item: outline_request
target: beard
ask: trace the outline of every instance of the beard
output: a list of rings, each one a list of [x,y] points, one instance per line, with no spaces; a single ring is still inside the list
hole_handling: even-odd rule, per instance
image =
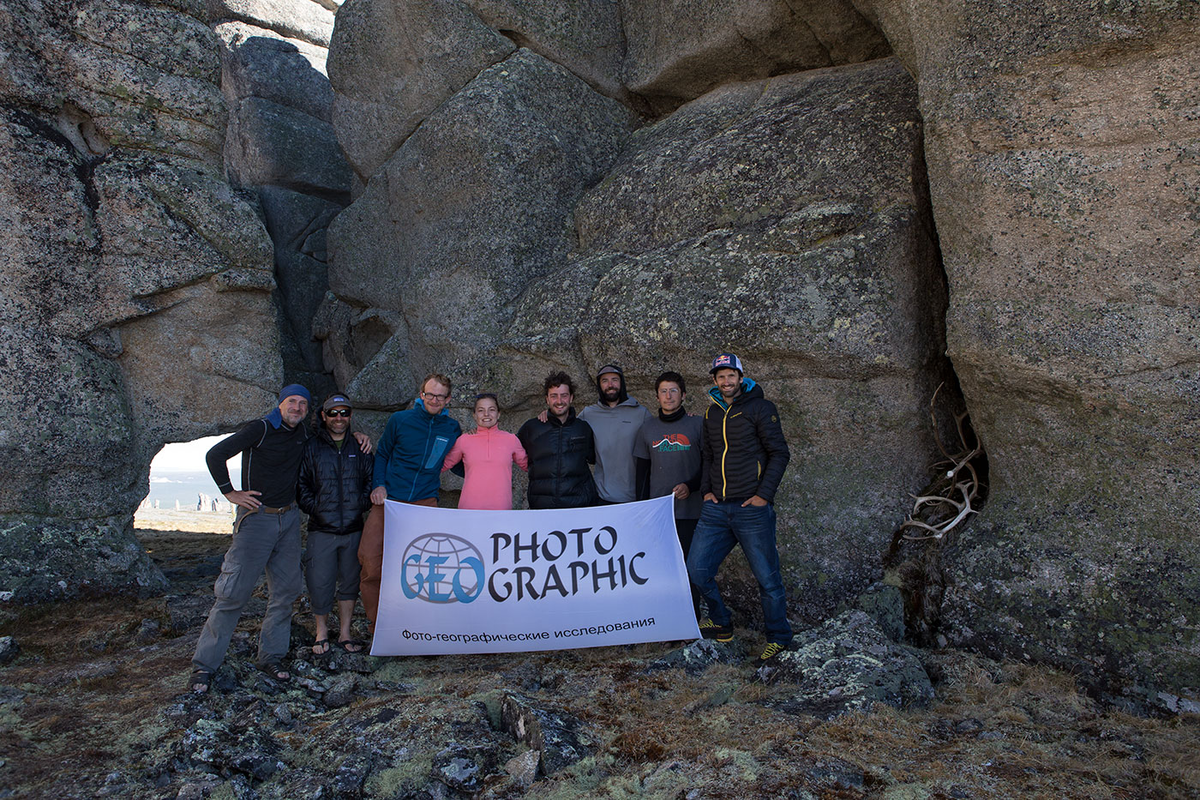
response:
[[[604,402],[607,403],[612,403],[618,401],[620,394],[620,389],[616,388],[602,391],[601,395]]]

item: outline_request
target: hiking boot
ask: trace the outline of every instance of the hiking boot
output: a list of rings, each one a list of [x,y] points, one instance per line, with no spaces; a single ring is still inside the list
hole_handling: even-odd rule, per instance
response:
[[[765,662],[774,658],[786,649],[784,645],[773,642],[768,643],[759,657],[759,662]]]
[[[732,641],[733,637],[733,630],[731,626],[725,625],[718,625],[709,619],[705,619],[699,623],[699,628],[703,638],[710,639],[723,643]]]

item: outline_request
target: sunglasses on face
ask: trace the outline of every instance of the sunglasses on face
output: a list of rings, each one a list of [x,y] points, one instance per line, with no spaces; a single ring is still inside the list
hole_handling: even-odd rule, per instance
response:
[[[350,417],[352,412],[348,409],[333,409],[325,412],[326,417]]]

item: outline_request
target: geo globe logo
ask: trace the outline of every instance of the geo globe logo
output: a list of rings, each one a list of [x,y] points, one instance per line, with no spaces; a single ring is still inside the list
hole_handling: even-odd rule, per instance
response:
[[[401,587],[405,597],[440,604],[459,602],[470,603],[478,597],[484,586],[486,579],[481,552],[467,539],[447,533],[429,533],[416,537],[405,549],[401,574]]]

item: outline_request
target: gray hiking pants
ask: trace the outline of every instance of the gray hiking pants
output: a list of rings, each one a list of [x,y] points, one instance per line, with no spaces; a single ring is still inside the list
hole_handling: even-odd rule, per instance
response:
[[[192,663],[195,668],[216,670],[222,662],[238,620],[261,575],[266,572],[269,598],[261,629],[257,659],[259,664],[285,656],[289,652],[292,606],[304,587],[301,570],[300,521],[298,509],[294,506],[282,514],[238,510],[231,544],[214,587],[216,598],[200,636]]]

